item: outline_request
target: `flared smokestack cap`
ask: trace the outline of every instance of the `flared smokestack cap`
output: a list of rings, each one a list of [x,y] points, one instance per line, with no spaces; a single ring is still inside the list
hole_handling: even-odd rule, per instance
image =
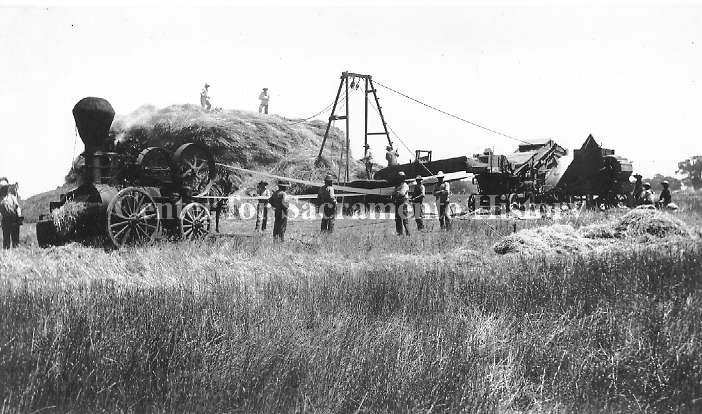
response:
[[[95,97],[87,97],[80,100],[74,107],[72,111],[79,134],[85,146],[86,153],[92,153],[96,151],[105,149],[108,138],[109,129],[114,119],[115,111],[111,105],[106,99]]]

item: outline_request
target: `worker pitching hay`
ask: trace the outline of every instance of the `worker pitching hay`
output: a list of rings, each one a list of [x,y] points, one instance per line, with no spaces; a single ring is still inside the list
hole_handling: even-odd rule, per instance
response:
[[[635,209],[619,218],[607,223],[585,226],[577,230],[568,225],[555,225],[520,231],[504,238],[493,246],[494,251],[499,254],[518,253],[524,254],[563,253],[578,253],[603,249],[615,248],[623,243],[634,244],[666,243],[697,238],[695,232],[684,223],[668,214],[657,210],[641,209]]]

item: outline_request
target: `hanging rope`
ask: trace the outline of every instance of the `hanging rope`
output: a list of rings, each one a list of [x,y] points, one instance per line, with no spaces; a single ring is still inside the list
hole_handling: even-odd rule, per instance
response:
[[[410,154],[410,155],[414,154],[412,150],[399,136],[391,127],[390,125],[386,123],[385,125],[390,132],[407,150]],[[434,173],[429,170],[424,163],[420,163],[424,169],[425,170],[430,174],[428,175],[434,175]],[[369,103],[380,116],[380,112],[373,102],[369,102]]]
[[[318,112],[306,118],[292,122],[289,122],[288,125],[296,125],[307,121],[318,116],[332,108],[334,104],[334,102],[331,103],[324,108]],[[346,92],[344,92],[344,96],[339,98],[344,100],[346,96]]]
[[[433,110],[461,121],[468,124],[482,129],[492,133],[498,135],[526,144],[530,144],[528,141],[520,139],[502,132],[492,129],[468,120],[454,114],[445,111],[424,102],[418,99],[411,97],[404,93],[394,89],[380,82],[373,78],[374,83],[388,90],[426,107]]]

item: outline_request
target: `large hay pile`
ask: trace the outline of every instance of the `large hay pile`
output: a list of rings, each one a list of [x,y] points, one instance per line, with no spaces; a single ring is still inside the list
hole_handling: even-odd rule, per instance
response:
[[[556,253],[556,254],[575,253],[611,248],[623,243],[645,244],[687,240],[695,238],[695,234],[686,224],[666,213],[655,210],[636,209],[629,212],[618,219],[605,223],[586,226],[576,229],[569,225],[554,225],[524,230],[505,237],[493,246],[494,251],[500,254],[516,253],[531,254]]]
[[[325,146],[323,167],[315,167],[314,163],[326,129],[326,122],[318,120],[305,121],[288,119],[277,115],[264,115],[247,111],[225,110],[206,112],[200,106],[185,104],[158,109],[153,106],[143,106],[128,115],[118,115],[112,125],[110,134],[114,139],[116,151],[136,154],[144,148],[151,146],[160,146],[171,152],[184,143],[199,142],[209,146],[217,162],[306,180],[320,181],[329,172],[337,174],[339,155],[345,139],[342,131],[337,128],[332,128]],[[356,176],[364,171],[361,162],[352,162],[352,173]],[[256,178],[242,177],[244,181],[235,180],[238,187],[256,182]],[[74,169],[66,179],[70,181],[78,177],[78,172]],[[233,171],[234,176],[241,175]]]

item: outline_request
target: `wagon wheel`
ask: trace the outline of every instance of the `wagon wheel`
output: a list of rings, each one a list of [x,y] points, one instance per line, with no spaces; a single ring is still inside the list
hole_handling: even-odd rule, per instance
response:
[[[153,241],[158,233],[160,221],[159,211],[152,197],[143,189],[132,187],[127,187],[116,194],[107,207],[107,232],[114,245],[119,248],[128,245],[138,244]]]
[[[210,225],[210,216],[209,209],[201,203],[193,202],[186,205],[182,210],[179,217],[179,224],[181,236],[185,239],[190,240],[200,239],[204,237],[209,233]]]
[[[189,189],[194,194],[199,194],[205,191],[216,174],[214,159],[208,149],[201,145],[194,143],[189,143],[180,146],[175,153],[174,158],[178,168],[179,177],[184,188]]]

